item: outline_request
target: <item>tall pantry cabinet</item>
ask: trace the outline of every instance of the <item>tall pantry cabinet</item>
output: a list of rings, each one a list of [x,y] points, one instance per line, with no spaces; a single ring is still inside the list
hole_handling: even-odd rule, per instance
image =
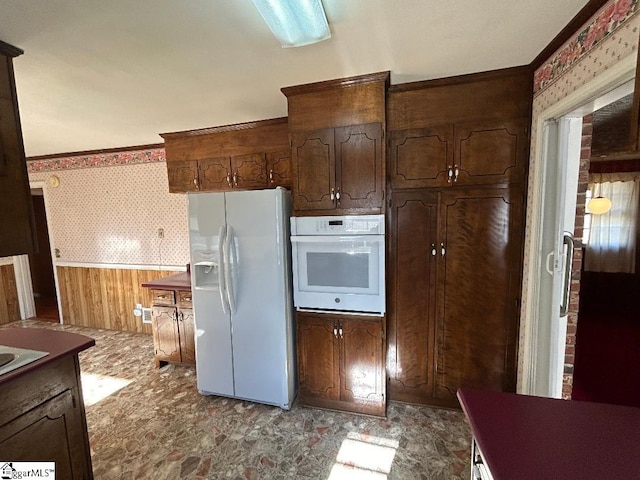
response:
[[[388,186],[390,193],[387,214],[388,246],[388,344],[387,367],[390,399],[457,408],[456,389],[463,386],[514,392],[516,379],[516,357],[521,274],[525,187],[524,182],[528,156],[531,97],[531,74],[525,67],[446,79],[391,86],[387,100],[388,156]]]

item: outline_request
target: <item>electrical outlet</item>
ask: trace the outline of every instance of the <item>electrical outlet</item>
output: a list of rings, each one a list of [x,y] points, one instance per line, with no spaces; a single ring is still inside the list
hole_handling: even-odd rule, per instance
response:
[[[142,310],[142,323],[145,324],[151,324],[152,322],[152,309],[150,308],[144,307],[140,310]]]
[[[164,228],[160,227],[157,231],[157,235],[159,239],[163,239],[164,237]]]

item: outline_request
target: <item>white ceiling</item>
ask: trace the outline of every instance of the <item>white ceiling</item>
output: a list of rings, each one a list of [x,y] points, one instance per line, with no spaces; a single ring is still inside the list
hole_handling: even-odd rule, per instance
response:
[[[26,156],[161,143],[161,133],[285,116],[288,108],[281,87],[389,70],[392,84],[470,73],[530,63],[585,4],[588,0],[323,0],[333,38],[315,45],[283,50],[268,29],[251,0],[0,0],[0,39],[26,51],[14,63]]]

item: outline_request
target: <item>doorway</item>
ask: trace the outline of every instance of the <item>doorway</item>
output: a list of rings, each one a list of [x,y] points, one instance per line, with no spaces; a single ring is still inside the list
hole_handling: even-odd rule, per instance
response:
[[[622,91],[634,82],[636,66],[636,55],[630,55],[536,116],[534,120],[534,135],[535,155],[532,159],[530,178],[531,195],[527,220],[529,238],[526,246],[523,291],[522,325],[518,392],[523,393],[557,398],[567,395],[566,387],[563,383],[564,376],[572,377],[573,359],[565,359],[565,352],[570,353],[575,337],[575,320],[568,327],[560,314],[561,293],[557,289],[574,283],[572,295],[574,299],[580,288],[579,279],[564,278],[565,282],[557,280],[564,274],[562,252],[562,243],[558,242],[565,221],[565,205],[572,200],[574,204],[570,224],[575,227],[576,194],[565,189],[561,196],[553,189],[564,183],[553,176],[565,174],[558,167],[565,168],[566,153],[571,146],[560,129],[556,128],[556,138],[548,125],[576,121],[580,124],[583,117],[626,94]],[[569,314],[577,315],[578,307],[574,301]],[[571,179],[567,175],[564,185]],[[544,243],[550,239],[552,244]]]
[[[36,315],[36,319],[57,323],[59,322],[58,302],[55,282],[54,269],[51,253],[51,249],[43,188],[32,188],[31,191],[37,240],[36,252],[29,254],[29,268],[31,276]]]

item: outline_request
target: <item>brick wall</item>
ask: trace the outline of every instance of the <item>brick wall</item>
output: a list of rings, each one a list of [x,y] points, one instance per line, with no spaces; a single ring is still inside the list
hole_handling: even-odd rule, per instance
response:
[[[573,384],[573,375],[575,359],[575,344],[578,316],[581,273],[583,254],[582,244],[585,210],[586,193],[588,185],[593,129],[592,121],[593,115],[589,114],[583,118],[582,139],[579,172],[574,236],[576,240],[574,250],[571,280],[569,313],[567,319],[567,333],[565,347],[565,358],[562,393],[562,398],[571,400]]]

